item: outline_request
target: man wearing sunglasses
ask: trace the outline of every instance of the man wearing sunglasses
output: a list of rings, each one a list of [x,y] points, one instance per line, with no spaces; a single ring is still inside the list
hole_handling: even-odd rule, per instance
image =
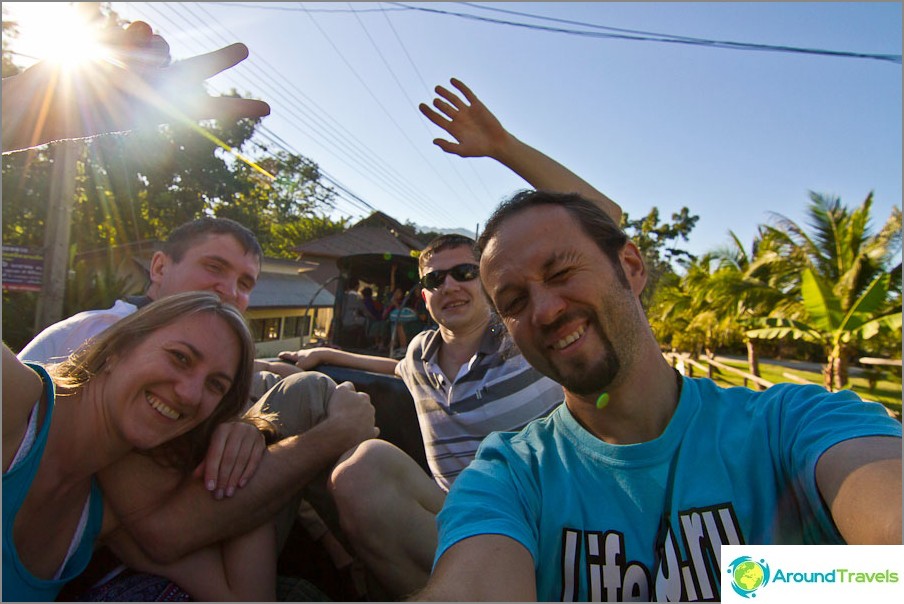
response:
[[[391,598],[402,597],[424,587],[428,579],[437,542],[436,517],[453,482],[474,457],[481,442],[493,431],[517,431],[533,419],[545,416],[563,400],[562,387],[533,369],[519,352],[490,308],[481,287],[475,241],[460,235],[444,235],[431,242],[419,255],[419,269],[423,300],[438,329],[421,332],[411,342],[402,361],[323,348],[281,353],[280,357],[308,370],[322,363],[399,375],[411,392],[416,405],[432,480],[409,455],[385,441],[373,439],[350,451],[333,472],[331,485],[343,528],[357,554]],[[464,157],[492,157],[518,174],[535,188],[581,193],[597,203],[617,221],[621,215],[620,207],[561,164],[515,138],[464,84],[454,79],[450,82],[464,95],[466,102],[444,87],[435,87],[439,97],[432,102],[442,115],[423,104],[419,108],[424,115],[455,138],[455,143],[438,138],[433,142],[443,150]]]

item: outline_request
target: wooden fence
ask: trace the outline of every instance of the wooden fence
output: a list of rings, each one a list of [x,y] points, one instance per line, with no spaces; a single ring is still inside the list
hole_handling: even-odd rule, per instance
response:
[[[714,369],[736,375],[743,379],[743,384],[746,388],[751,381],[757,390],[764,390],[772,386],[773,382],[747,372],[725,364],[708,357],[701,357],[698,361],[687,355],[672,353],[664,353],[665,358],[682,373],[693,378],[697,369],[701,375],[717,380]]]

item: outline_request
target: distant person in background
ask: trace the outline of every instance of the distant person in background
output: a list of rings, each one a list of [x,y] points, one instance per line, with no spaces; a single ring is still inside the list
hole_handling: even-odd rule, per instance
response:
[[[345,534],[353,542],[356,553],[391,597],[403,597],[425,586],[437,543],[436,518],[449,488],[472,460],[483,438],[495,430],[518,430],[532,419],[545,416],[563,400],[561,387],[530,368],[489,306],[480,285],[474,240],[460,235],[444,235],[429,243],[419,256],[420,296],[437,327],[415,334],[402,361],[320,348],[280,354],[306,370],[324,362],[400,375],[415,401],[432,481],[409,456],[385,441],[373,440],[361,445],[332,473],[333,490]],[[441,86],[434,104],[448,119],[421,104],[420,111],[455,138],[455,144],[438,138],[435,143],[446,151],[463,156],[492,157],[535,186],[554,190],[583,192],[619,220],[621,213],[619,206],[562,165],[512,136],[463,82],[451,80],[468,102]]]
[[[392,289],[384,304],[382,306],[382,318],[379,324],[382,330],[382,336],[387,344],[387,352],[391,348],[394,355],[400,350],[402,355],[407,345],[407,339],[403,347],[402,342],[404,335],[400,335],[399,323],[401,310],[404,308],[405,292],[400,286]]]
[[[385,349],[385,333],[386,326],[383,319],[383,305],[374,298],[373,288],[369,287],[365,287],[361,291],[362,300],[366,322],[366,335],[369,342],[373,342],[373,347],[379,350]]]
[[[382,318],[382,306],[374,297],[373,291],[371,287],[364,287],[361,291],[362,301],[365,311],[366,318],[373,320],[377,320]]]
[[[400,287],[396,287],[392,291],[387,302],[384,306],[383,315],[383,319],[388,319],[392,311],[400,310],[403,306],[404,297],[405,291]]]
[[[357,291],[360,283],[356,277],[348,278],[343,295],[342,313],[340,321],[340,337],[336,339],[344,346],[355,348],[361,348],[364,344],[365,339],[366,311],[361,294]]]
[[[409,342],[410,336],[421,328],[411,329],[418,321],[418,316],[413,307],[414,303],[413,293],[406,293],[402,288],[396,288],[393,292],[390,302],[384,311],[385,320],[389,325],[391,340],[395,344],[393,348],[399,351],[398,357],[403,356]]]

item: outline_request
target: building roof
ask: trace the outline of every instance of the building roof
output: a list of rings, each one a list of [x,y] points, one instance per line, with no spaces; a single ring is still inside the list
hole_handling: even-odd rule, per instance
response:
[[[416,237],[411,229],[381,212],[374,212],[368,217],[341,233],[325,237],[299,245],[296,250],[304,256],[338,258],[350,255],[370,253],[381,254],[385,253],[407,255],[413,250],[423,250],[423,245]]]
[[[332,307],[334,303],[334,296],[319,284],[303,274],[286,274],[262,272],[250,297],[249,309],[288,307],[305,307],[309,304],[313,307]]]
[[[294,275],[309,272],[315,269],[319,266],[316,262],[301,261],[270,257],[265,256],[262,260],[261,267],[261,273],[280,274],[287,274]]]

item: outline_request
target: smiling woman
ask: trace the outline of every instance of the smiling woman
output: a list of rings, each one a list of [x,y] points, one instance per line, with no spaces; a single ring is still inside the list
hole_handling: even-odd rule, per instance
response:
[[[120,518],[105,502],[96,475],[134,451],[145,451],[186,478],[202,459],[217,425],[235,418],[250,390],[254,351],[251,336],[240,312],[211,293],[190,292],[172,295],[148,305],[109,328],[59,365],[22,364],[5,345],[3,349],[3,600],[53,601],[63,585],[83,572],[97,543],[106,543],[129,566],[172,578],[199,600],[274,600],[275,584],[266,582],[267,573],[275,574],[275,534],[269,524],[191,554],[172,564],[154,564],[119,526]],[[245,566],[260,568],[263,576],[248,576]],[[233,575],[242,571],[247,585]]]

